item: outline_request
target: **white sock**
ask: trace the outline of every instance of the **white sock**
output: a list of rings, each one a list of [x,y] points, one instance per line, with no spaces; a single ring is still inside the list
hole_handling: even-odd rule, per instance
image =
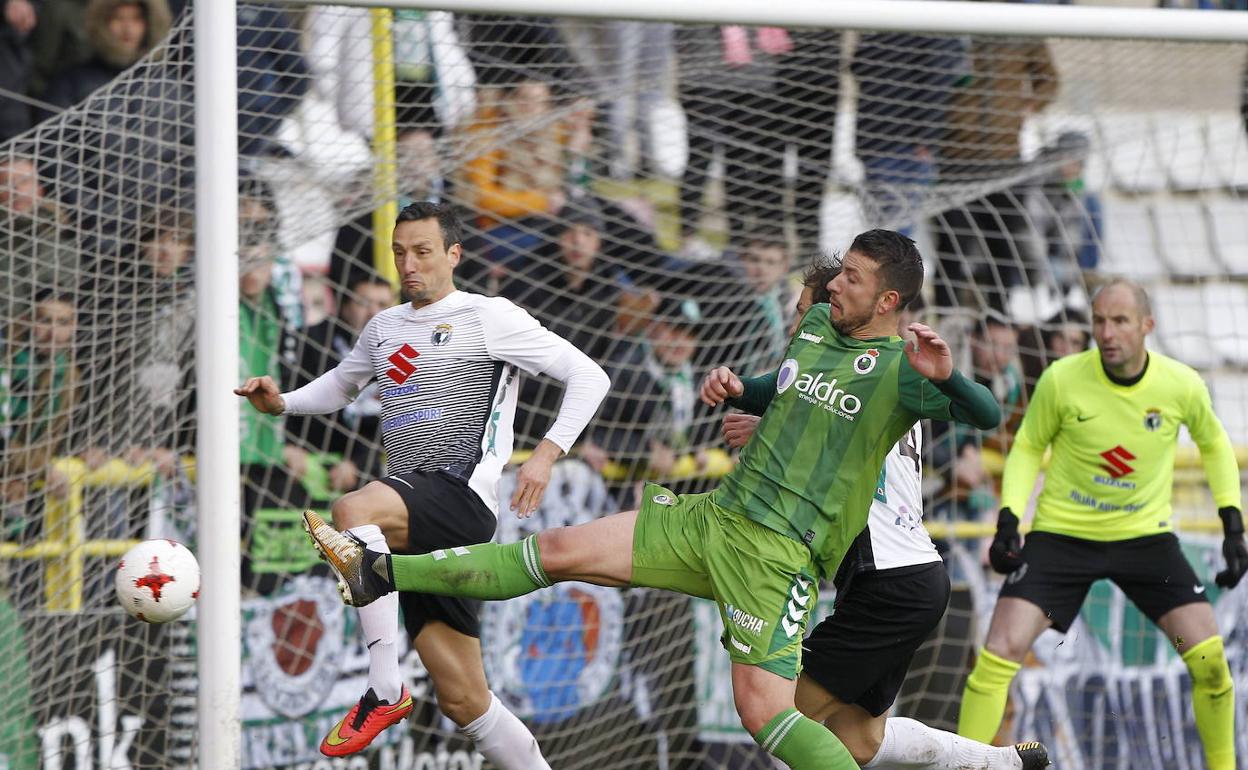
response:
[[[362,631],[368,646],[369,660],[368,686],[373,689],[378,698],[392,704],[397,702],[401,693],[402,682],[397,651],[399,605],[397,592],[392,592],[363,607],[358,608]],[[378,525],[369,524],[355,527],[347,530],[366,544],[369,549],[376,552],[390,553],[384,534]]]
[[[491,691],[491,702],[485,713],[461,729],[462,733],[474,742],[476,750],[500,770],[550,770],[550,766],[543,757],[536,740],[525,724],[506,708]]]
[[[993,747],[947,732],[934,729],[909,718],[888,718],[881,748],[873,759],[863,766],[864,770],[875,768],[890,768],[894,770],[1022,770],[1021,759],[1013,747]]]

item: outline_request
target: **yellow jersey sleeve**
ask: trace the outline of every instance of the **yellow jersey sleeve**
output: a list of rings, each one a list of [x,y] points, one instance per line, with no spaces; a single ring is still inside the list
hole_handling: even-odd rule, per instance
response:
[[[1198,376],[1193,378],[1189,388],[1189,401],[1183,420],[1200,451],[1205,472],[1216,506],[1220,508],[1231,506],[1242,510],[1240,474],[1233,447],[1224,427],[1213,411],[1210,395],[1205,383]]]
[[[1209,404],[1208,394],[1194,369],[1153,351],[1143,378],[1129,387],[1112,382],[1103,371],[1097,350],[1069,356],[1054,363],[1042,377],[1019,433],[1023,454],[1007,461],[1002,503],[1021,506],[1014,511],[1020,514],[1046,444],[1052,453],[1036,509],[1033,529],[1098,541],[1123,540],[1172,530],[1173,465],[1180,427],[1185,424],[1201,448],[1220,505],[1229,498],[1238,501],[1238,475],[1230,445]]]
[[[1056,434],[1060,424],[1056,393],[1058,386],[1054,370],[1051,366],[1039,378],[1006,461],[1003,473],[1001,501],[1002,507],[1008,507],[1016,516],[1023,517],[1047,448]]]

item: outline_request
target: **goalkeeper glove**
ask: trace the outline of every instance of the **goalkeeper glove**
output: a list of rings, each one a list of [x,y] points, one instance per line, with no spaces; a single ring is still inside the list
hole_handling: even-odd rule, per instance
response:
[[[995,537],[989,549],[989,560],[993,569],[1000,574],[1009,574],[1023,566],[1025,562],[1022,557],[1022,541],[1019,532],[1019,520],[1008,507],[1000,510]]]
[[[1241,513],[1239,509],[1227,506],[1219,509],[1218,513],[1223,523],[1224,537],[1222,549],[1227,567],[1216,575],[1215,582],[1219,587],[1226,589],[1234,588],[1248,570],[1248,547],[1244,539],[1244,527]]]

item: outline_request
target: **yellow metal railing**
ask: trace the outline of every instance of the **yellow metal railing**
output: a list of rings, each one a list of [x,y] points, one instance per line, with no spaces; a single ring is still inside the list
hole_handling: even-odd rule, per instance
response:
[[[85,560],[90,557],[113,557],[123,555],[137,540],[87,539],[84,517],[84,493],[89,488],[130,488],[150,485],[156,476],[155,466],[149,462],[133,466],[119,459],[111,459],[92,469],[80,458],[66,457],[54,460],[49,467],[50,475],[64,479],[65,485],[54,494],[44,489],[43,539],[37,542],[24,544],[0,541],[0,559],[38,559],[44,561],[44,587],[45,605],[48,610],[77,611],[81,609],[84,578]]]
[[[124,539],[87,539],[84,515],[84,496],[87,489],[113,489],[149,486],[156,477],[156,468],[150,461],[135,466],[113,458],[92,469],[80,458],[66,457],[54,460],[49,471],[67,482],[53,493],[44,489],[43,540],[26,544],[0,541],[0,560],[44,560],[45,605],[48,610],[77,611],[82,608],[85,562],[90,557],[119,557],[139,541]],[[1176,457],[1175,505],[1180,512],[1175,527],[1184,532],[1220,534],[1222,526],[1210,507],[1205,516],[1188,513],[1205,507],[1195,503],[1204,485],[1199,453],[1192,447],[1181,447]],[[711,449],[698,456],[680,456],[668,477],[674,480],[722,477],[732,466],[733,460],[725,450]],[[933,538],[976,538],[993,535],[995,525],[985,522],[927,522],[927,527]],[[630,478],[630,468],[611,462],[602,471],[608,481],[622,481]],[[985,451],[985,466],[997,474],[1003,465],[1000,454]],[[517,450],[510,459],[514,467],[529,458],[531,452]],[[1235,448],[1241,469],[1248,467],[1248,448]],[[193,458],[183,458],[183,467],[191,478],[195,477]]]

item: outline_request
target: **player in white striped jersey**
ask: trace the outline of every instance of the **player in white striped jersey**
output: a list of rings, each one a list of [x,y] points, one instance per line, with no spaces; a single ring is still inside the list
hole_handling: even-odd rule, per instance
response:
[[[803,642],[803,669],[797,682],[796,706],[804,715],[824,723],[842,741],[862,768],[909,768],[913,770],[1032,770],[1048,766],[1047,751],[1038,742],[998,748],[934,729],[912,719],[886,717],[902,685],[914,653],[938,625],[950,599],[950,582],[943,562],[923,524],[921,429],[917,424],[886,456],[865,528],[849,548],[834,579],[836,594],[834,614],[820,622]],[[805,274],[795,317],[801,319],[810,305],[829,301],[827,286],[839,271],[839,262],[818,258]],[[731,447],[743,447],[760,419],[754,415],[734,414],[725,417],[722,434]],[[903,317],[902,328],[911,320]]]
[[[450,206],[420,201],[405,208],[398,217],[392,242],[396,267],[409,303],[382,311],[367,324],[350,353],[332,370],[296,391],[282,394],[270,378],[252,378],[236,391],[262,412],[273,414],[322,414],[345,408],[371,379],[379,382],[388,475],[340,498],[333,506],[334,523],[374,551],[425,553],[491,540],[497,525],[497,484],[512,451],[512,426],[521,371],[547,374],[565,383],[565,395],[554,424],[520,470],[510,506],[519,516],[530,516],[542,499],[554,460],[571,448],[606,394],[610,380],[596,363],[508,300],[457,291],[451,274],[461,255],[462,224]],[[404,593],[401,598],[408,632],[433,682],[439,707],[476,745],[477,749],[499,769],[549,768],[529,730],[487,689],[479,641],[478,603],[453,598]],[[320,750],[331,757],[360,752],[379,732],[409,715],[414,701],[401,681],[397,653],[399,593],[394,593],[359,610],[370,658],[368,689],[357,705],[326,735]]]

